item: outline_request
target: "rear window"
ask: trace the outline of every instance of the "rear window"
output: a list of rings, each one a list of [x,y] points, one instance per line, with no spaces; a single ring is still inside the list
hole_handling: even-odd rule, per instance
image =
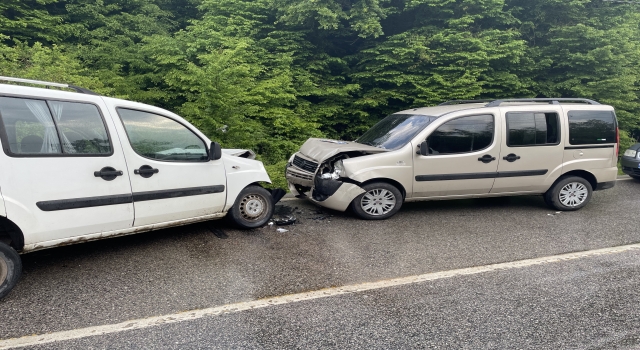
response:
[[[557,145],[559,142],[559,130],[558,115],[555,113],[516,112],[510,112],[506,114],[507,124],[507,143],[508,147],[547,145]]]
[[[616,143],[616,123],[614,113],[610,111],[568,111],[569,127],[569,138],[570,144],[576,145],[587,144],[593,144]]]

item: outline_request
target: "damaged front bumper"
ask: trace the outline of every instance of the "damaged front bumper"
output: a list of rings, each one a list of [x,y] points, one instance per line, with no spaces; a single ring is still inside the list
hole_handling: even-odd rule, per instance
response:
[[[319,176],[312,177],[312,181],[307,181],[300,183],[299,178],[294,176],[292,180],[289,174],[298,170],[288,165],[286,174],[290,191],[296,196],[308,196],[303,190],[308,189],[309,197],[314,203],[327,208],[341,211],[345,211],[356,197],[365,192],[363,189],[356,184],[328,178],[322,178]],[[309,182],[312,185],[309,187]]]

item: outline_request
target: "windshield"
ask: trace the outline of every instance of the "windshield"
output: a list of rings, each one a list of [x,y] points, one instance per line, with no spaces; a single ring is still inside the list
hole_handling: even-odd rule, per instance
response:
[[[380,121],[355,141],[356,142],[381,148],[392,150],[398,149],[406,144],[419,132],[432,122],[437,117],[423,115],[403,114],[392,114]]]

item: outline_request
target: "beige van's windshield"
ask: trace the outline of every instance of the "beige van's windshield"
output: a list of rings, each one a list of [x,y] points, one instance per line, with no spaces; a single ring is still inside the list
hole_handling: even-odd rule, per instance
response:
[[[361,136],[355,142],[390,150],[394,150],[403,146],[408,142],[419,132],[432,122],[437,117],[423,115],[405,114],[393,114],[388,116],[379,122]]]

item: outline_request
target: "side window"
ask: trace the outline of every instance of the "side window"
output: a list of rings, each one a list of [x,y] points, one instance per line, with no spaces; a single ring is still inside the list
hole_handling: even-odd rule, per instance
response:
[[[131,145],[135,152],[144,157],[158,160],[173,161],[191,161],[195,162],[208,160],[207,150],[204,141],[183,125],[169,118],[155,114],[141,111],[119,108],[117,110],[123,123]]]
[[[507,126],[507,145],[511,147],[518,146],[554,145],[559,143],[559,119],[557,113],[512,112],[506,114]]]
[[[91,104],[53,101],[49,101],[49,104],[59,130],[64,153],[75,154],[110,154],[112,150],[104,123],[100,114],[96,106]]]
[[[45,101],[19,98],[0,97],[0,114],[2,121],[8,146],[11,153],[18,154],[61,154],[61,148],[57,132],[49,109]]]
[[[589,144],[616,143],[616,126],[614,113],[610,111],[568,111],[569,127],[569,138],[570,144],[576,145]]]
[[[474,116],[462,117],[447,122],[439,127],[427,138],[430,154],[447,154],[464,153],[478,151],[488,147],[492,143],[494,132],[494,119],[493,115],[478,115]]]

